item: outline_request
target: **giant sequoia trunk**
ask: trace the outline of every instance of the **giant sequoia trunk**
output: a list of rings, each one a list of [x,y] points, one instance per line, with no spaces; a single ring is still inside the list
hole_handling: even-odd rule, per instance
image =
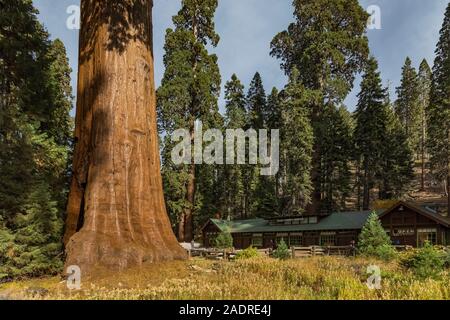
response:
[[[153,72],[151,0],[81,0],[81,20],[77,106],[73,176],[69,198],[66,228],[64,240],[67,254],[66,265],[79,265],[84,273],[89,272],[96,266],[103,266],[115,269],[122,269],[148,262],[185,258],[186,253],[179,245],[173,233],[166,211],[163,195],[156,121],[154,76]]]

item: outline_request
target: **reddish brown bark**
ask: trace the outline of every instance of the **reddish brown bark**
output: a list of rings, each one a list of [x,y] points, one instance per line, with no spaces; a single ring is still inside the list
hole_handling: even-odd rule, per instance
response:
[[[186,193],[185,198],[187,206],[183,211],[181,215],[178,227],[178,240],[181,242],[191,242],[194,238],[193,211],[195,203],[196,183],[196,166],[194,162],[189,165],[188,172],[188,178],[186,184]],[[195,141],[195,123],[193,120],[190,127],[191,146],[194,147]]]
[[[447,214],[450,218],[450,164],[449,166],[449,174],[447,176]]]
[[[81,0],[80,56],[79,60],[78,89],[73,176],[69,198],[66,228],[64,240],[67,254],[66,265],[79,265],[84,273],[89,272],[95,266],[103,266],[119,270],[149,262],[186,258],[186,252],[179,245],[173,233],[166,210],[163,195],[156,121],[156,109],[152,41],[152,0],[123,0],[115,1]]]
[[[313,146],[311,175],[310,175],[313,189],[311,195],[311,203],[307,206],[306,211],[308,215],[316,215],[320,214],[322,197],[321,173],[322,165],[322,154],[321,150],[320,145],[316,140]],[[323,107],[322,105],[317,103],[312,106],[311,122],[314,128],[314,131],[316,131],[315,126],[320,120],[320,115],[322,111]],[[323,87],[323,81],[320,79],[319,85],[321,91]]]
[[[426,148],[425,149],[426,141],[426,118],[424,114],[422,114],[422,125],[421,144],[421,186],[420,191],[425,191],[425,164],[426,156],[425,158]]]
[[[196,172],[195,164],[191,164],[189,170],[189,175],[187,187],[186,198],[187,202],[190,206],[185,209],[184,216],[184,232],[183,241],[187,242],[191,242],[194,238],[193,221],[193,207],[195,203],[195,170]]]

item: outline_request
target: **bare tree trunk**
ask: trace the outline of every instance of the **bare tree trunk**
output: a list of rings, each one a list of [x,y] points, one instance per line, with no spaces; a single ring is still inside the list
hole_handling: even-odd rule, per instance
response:
[[[369,210],[370,204],[370,188],[369,186],[370,184],[368,171],[367,164],[365,164],[364,172],[363,189],[363,210]]]
[[[449,217],[450,215],[450,128],[447,133],[447,176],[447,191],[446,189],[447,195],[447,213]]]
[[[420,189],[421,191],[425,191],[425,156],[424,151],[422,151],[421,168],[421,187]]]
[[[356,176],[357,182],[357,210],[361,210],[361,176],[360,167],[360,163],[358,163],[357,166],[357,172]]]
[[[179,245],[173,233],[166,210],[163,194],[156,120],[156,108],[152,40],[152,0],[121,0],[115,1],[81,0],[81,21],[79,58],[78,91],[75,137],[76,141],[73,170],[73,178],[69,197],[67,221],[64,240],[67,256],[66,265],[79,265],[84,274],[89,273],[98,266],[119,270],[149,262],[187,258],[186,253]]]
[[[313,189],[311,196],[311,202],[308,206],[307,211],[309,215],[315,215],[320,214],[320,210],[322,198],[322,191],[320,177],[321,179],[321,157],[322,159],[320,148],[316,141],[314,148],[312,159],[312,165],[311,178]]]
[[[321,143],[315,139],[313,147],[312,161],[311,176],[310,174],[313,189],[311,195],[311,201],[306,210],[309,215],[315,215],[320,214],[322,198],[321,178],[322,170],[322,164],[321,162],[322,158]],[[311,123],[312,123],[315,135],[317,133],[315,127],[320,120],[320,116],[323,111],[324,106],[316,103],[312,107]],[[324,87],[324,79],[321,77],[319,80],[318,90],[322,91]]]
[[[189,205],[185,210],[184,217],[184,242],[190,242],[194,239],[193,228],[193,210],[195,203],[195,174],[196,168],[194,163],[189,166],[189,175],[187,187],[186,199]]]
[[[183,228],[184,229],[179,231],[180,236],[183,230],[183,234],[179,240],[185,242],[191,242],[194,238],[194,233],[193,216],[195,203],[196,183],[196,165],[194,160],[192,158],[192,162],[189,166],[188,173],[188,179],[186,187],[186,196],[185,198],[188,205],[184,210],[182,219],[184,223]],[[195,119],[192,119],[190,126],[191,147],[194,148],[195,144]],[[198,32],[197,21],[194,14],[192,22],[192,30],[194,38],[197,39],[198,37]],[[196,72],[198,61],[194,58],[192,71],[195,75]],[[196,107],[195,102],[191,107],[191,116],[195,115],[197,106]]]
[[[422,126],[421,145],[421,191],[425,191],[425,154],[426,126],[426,122],[425,117],[426,116],[422,115]]]
[[[449,217],[450,217],[450,170],[447,176],[447,212]]]
[[[184,210],[181,214],[180,219],[178,226],[178,240],[181,242],[185,242],[185,212]]]

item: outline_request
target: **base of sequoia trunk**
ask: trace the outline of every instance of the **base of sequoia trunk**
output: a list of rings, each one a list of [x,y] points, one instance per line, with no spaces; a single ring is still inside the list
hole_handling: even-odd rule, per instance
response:
[[[115,271],[121,271],[132,267],[141,266],[145,263],[151,263],[172,260],[183,260],[187,259],[187,252],[175,242],[172,246],[157,244],[153,245],[120,239],[108,235],[85,231],[80,231],[71,238],[66,248],[66,267],[75,265],[80,267],[82,274],[86,275],[90,274],[92,270],[98,267],[103,267]]]

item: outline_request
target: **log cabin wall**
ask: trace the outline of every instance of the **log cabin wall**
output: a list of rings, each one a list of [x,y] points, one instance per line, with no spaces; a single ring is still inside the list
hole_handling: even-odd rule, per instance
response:
[[[319,231],[295,232],[279,234],[275,233],[232,233],[233,241],[235,249],[245,249],[251,246],[258,248],[272,248],[283,239],[288,246],[347,246],[357,241],[360,230],[343,230],[341,231]]]
[[[203,228],[204,244],[207,248],[214,245],[213,240],[221,231],[221,226],[226,225],[231,227],[230,231],[233,237],[234,247],[238,249],[244,249],[252,246],[258,248],[272,248],[283,239],[288,246],[346,246],[357,243],[359,234],[370,212],[356,212],[349,214],[336,213],[326,217],[319,218],[315,223],[294,225],[286,220],[298,220],[298,218],[280,218],[276,221],[259,219],[229,222],[213,219]],[[450,245],[450,218],[443,216],[432,210],[405,202],[398,202],[394,207],[379,213],[381,222],[391,238],[394,245],[407,245],[420,248],[427,241],[435,245]]]
[[[383,226],[390,236],[394,245],[409,245],[415,247],[421,247],[426,240],[435,245],[447,245],[449,229],[432,219],[422,214],[415,210],[405,206],[399,206],[394,210],[380,218]]]
[[[215,224],[210,221],[202,228],[203,245],[208,248],[209,247],[213,247],[215,238],[219,235],[221,231]]]

